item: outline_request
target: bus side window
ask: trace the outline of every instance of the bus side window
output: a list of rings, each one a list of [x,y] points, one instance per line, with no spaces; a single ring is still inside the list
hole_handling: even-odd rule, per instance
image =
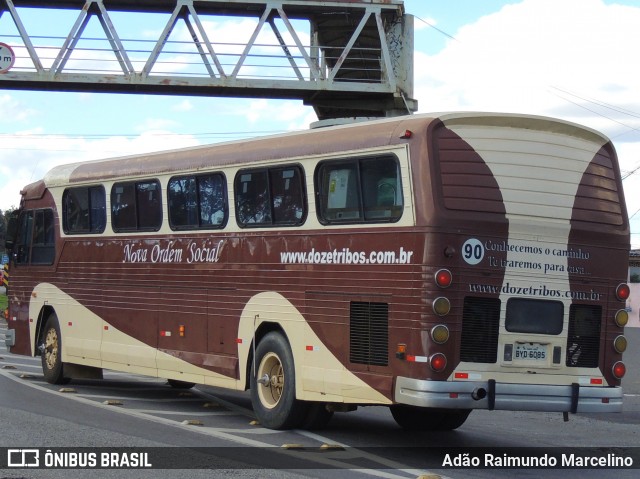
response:
[[[17,264],[28,264],[30,260],[31,247],[33,232],[33,224],[34,210],[28,210],[23,212],[20,216],[18,224],[18,233],[16,243],[14,248],[15,254],[15,260]]]
[[[271,225],[271,200],[268,185],[268,176],[266,170],[253,170],[251,171],[239,172],[236,177],[235,184],[236,212],[238,223],[242,226],[250,226]]]
[[[361,160],[360,167],[362,182],[363,202],[365,220],[397,220],[402,215],[403,197],[400,179],[399,166],[396,160],[391,157]]]
[[[115,183],[112,188],[111,195],[112,223],[115,232],[127,231],[156,231],[160,229],[162,222],[162,207],[160,185],[157,179],[137,182]]]
[[[227,217],[226,182],[223,174],[212,174],[198,177],[198,190],[200,223],[201,227],[214,227],[218,228],[223,227],[226,223]]]
[[[53,212],[50,208],[41,210],[27,210],[22,213],[19,220],[19,227],[18,236],[15,247],[15,260],[17,264],[53,264],[55,257],[55,233]]]
[[[145,182],[140,182],[136,183],[136,200],[138,216],[137,219],[137,225],[139,230],[156,230],[160,229],[162,222],[162,207],[160,191],[160,184],[155,180]]]
[[[252,170],[240,170],[236,176],[235,187],[236,214],[238,223],[241,227],[264,226],[298,226],[304,223],[306,216],[306,203],[304,187],[304,175],[301,167],[297,165],[275,167],[264,170],[260,169]]]
[[[106,194],[103,186],[89,187],[90,213],[90,231],[93,233],[103,233],[106,227]]]
[[[320,210],[323,218],[327,221],[361,221],[360,196],[359,196],[357,163],[354,161],[347,163],[329,163],[322,166],[320,171],[321,185],[321,191],[319,192],[321,199]]]
[[[63,225],[65,233],[77,233],[89,231],[89,196],[87,188],[72,188],[65,190],[63,196]]]
[[[281,169],[275,168],[270,169],[270,181],[271,187],[274,224],[286,225],[287,224],[300,224],[304,219],[305,212],[304,190],[302,182],[302,176],[300,168],[296,167],[289,167]]]
[[[31,263],[34,264],[53,264],[55,257],[55,233],[53,211],[49,209],[44,210],[37,210],[35,216]]]
[[[168,184],[168,205],[170,226],[174,229],[187,229],[197,227],[198,223],[197,198],[196,181],[195,177],[183,177],[179,178],[171,178]]]
[[[114,231],[130,231],[137,229],[137,217],[135,199],[135,183],[117,183],[113,185],[111,194],[112,224]]]
[[[321,163],[316,171],[315,183],[319,205],[318,210],[319,219],[325,223],[391,222],[399,220],[403,210],[403,197],[399,164],[394,155],[348,160],[329,161]]]
[[[227,206],[226,183],[224,175],[217,173],[194,176],[176,177],[170,179],[168,185],[168,199],[169,221],[171,228],[175,230],[198,229],[216,229],[224,227],[226,223],[228,210]]]
[[[106,200],[104,186],[100,186],[67,188],[64,192],[63,197],[63,206],[62,211],[64,233],[70,234],[103,233],[106,225]]]

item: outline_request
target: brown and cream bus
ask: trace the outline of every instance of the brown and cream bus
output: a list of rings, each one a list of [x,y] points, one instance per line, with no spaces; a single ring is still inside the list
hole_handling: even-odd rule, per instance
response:
[[[335,411],[353,410],[359,405],[389,405],[396,421],[406,428],[451,429],[461,426],[472,409],[553,411],[564,412],[621,412],[624,365],[629,229],[616,154],[610,140],[597,132],[564,121],[523,115],[461,113],[411,116],[153,154],[60,166],[24,189],[12,248],[8,344],[12,353],[41,356],[45,380],[58,384],[73,378],[100,377],[103,368],[165,378],[176,388],[200,384],[250,391],[259,423],[271,428],[321,427]]]

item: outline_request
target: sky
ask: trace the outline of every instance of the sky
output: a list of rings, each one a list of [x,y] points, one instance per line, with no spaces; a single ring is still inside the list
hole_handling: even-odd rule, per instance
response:
[[[613,141],[619,156],[634,248],[640,248],[640,63],[637,59],[640,42],[640,0],[404,0],[406,12],[415,16],[414,97],[419,101],[419,113],[451,111],[500,111],[550,116],[572,121],[601,131]],[[0,210],[18,206],[20,188],[43,177],[50,168],[59,164],[211,143],[303,129],[317,119],[312,109],[300,101],[90,93],[74,93],[0,90]],[[45,16],[21,9],[21,19],[32,34],[66,35],[79,12],[52,11]],[[123,38],[131,27],[147,33],[156,40],[168,17],[154,14],[133,25],[123,16],[114,14],[111,18]],[[254,29],[239,19],[233,18],[214,26],[227,42]],[[9,14],[0,17],[0,40],[15,29]]]

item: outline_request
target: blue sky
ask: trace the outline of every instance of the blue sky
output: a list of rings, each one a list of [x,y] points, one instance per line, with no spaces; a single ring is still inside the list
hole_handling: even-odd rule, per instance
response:
[[[406,12],[415,15],[415,93],[421,112],[459,110],[505,111],[553,116],[580,123],[604,132],[614,141],[625,176],[640,166],[640,62],[635,61],[640,40],[640,2],[636,0],[447,0],[405,0]],[[49,168],[57,164],[221,141],[305,128],[316,119],[312,109],[297,101],[83,93],[39,92],[0,90],[0,210],[19,204],[19,188],[42,177]],[[79,12],[50,12],[45,16],[20,11],[28,31],[46,32],[66,35]],[[623,181],[631,218],[633,247],[640,248],[640,170]],[[129,29],[157,32],[163,28],[167,16],[150,15],[141,26],[113,13],[114,24],[123,38]],[[0,18],[0,40],[14,28],[8,14]],[[238,24],[219,27],[239,29]]]

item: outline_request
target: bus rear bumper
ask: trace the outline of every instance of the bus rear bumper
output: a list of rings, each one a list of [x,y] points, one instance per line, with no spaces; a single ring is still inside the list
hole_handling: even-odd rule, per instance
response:
[[[395,386],[395,399],[397,403],[421,407],[464,409],[475,409],[588,413],[603,413],[622,412],[622,387],[590,387],[575,385],[545,385],[500,383],[493,381],[466,382],[429,381],[398,377]]]

